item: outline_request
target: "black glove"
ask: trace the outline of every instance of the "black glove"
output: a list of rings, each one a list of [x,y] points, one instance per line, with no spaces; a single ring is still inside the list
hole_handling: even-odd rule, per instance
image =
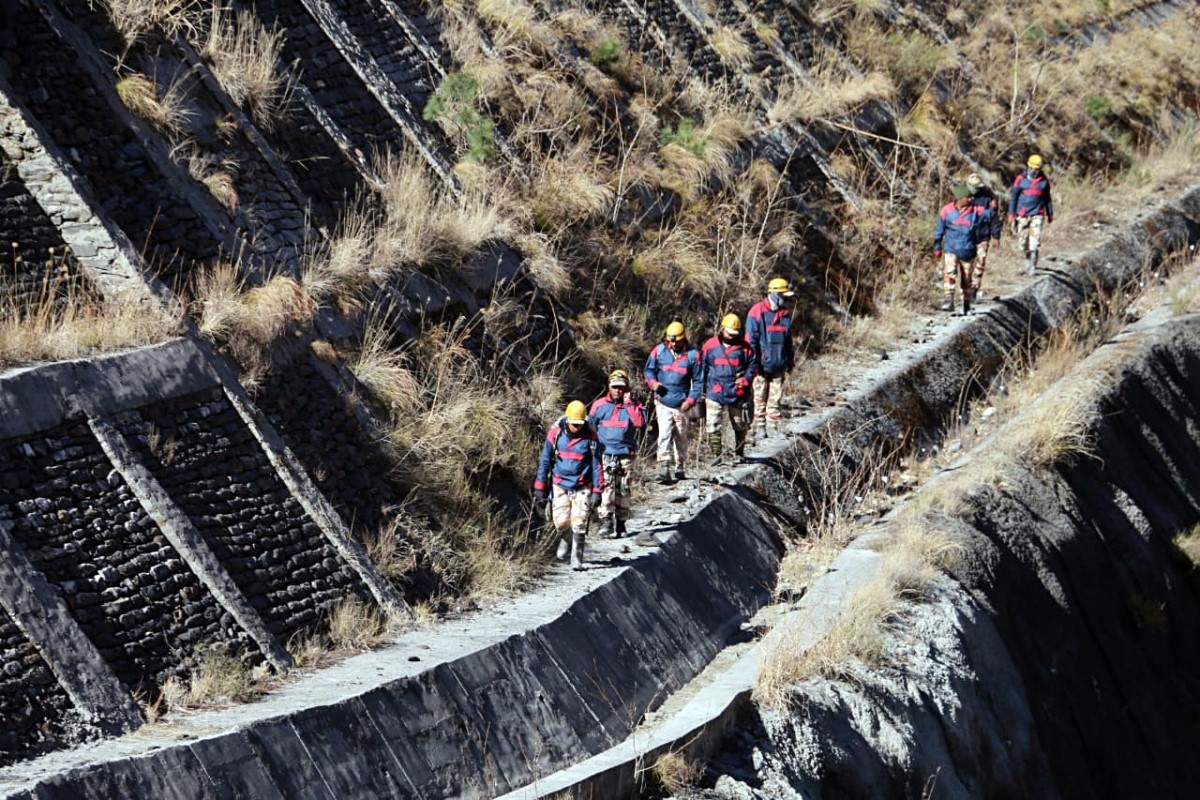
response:
[[[589,507],[594,510],[594,509],[598,508],[601,502],[601,493],[593,492],[589,498]]]
[[[536,506],[541,506],[545,505],[547,498],[547,493],[543,490],[534,490],[534,501]]]

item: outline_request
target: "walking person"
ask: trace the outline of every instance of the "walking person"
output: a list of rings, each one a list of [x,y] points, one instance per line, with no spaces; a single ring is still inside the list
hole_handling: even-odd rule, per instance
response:
[[[979,242],[987,240],[991,230],[991,211],[973,204],[970,188],[961,184],[954,188],[954,199],[940,210],[934,233],[933,251],[934,257],[943,259],[943,300],[941,306],[942,311],[953,310],[955,292],[960,271],[963,277],[964,311],[974,297],[974,291],[982,274],[974,272],[974,264],[978,251]]]
[[[1043,159],[1039,154],[1029,155],[1025,170],[1015,178],[1010,195],[1008,210],[1008,220],[1019,243],[1025,259],[1024,267],[1030,276],[1036,273],[1038,254],[1043,226],[1053,222],[1053,207],[1050,182],[1043,172]]]
[[[753,379],[753,414],[756,433],[760,440],[766,440],[768,422],[777,436],[781,433],[783,381],[786,375],[796,365],[791,327],[792,315],[785,302],[795,294],[792,285],[784,278],[775,278],[769,281],[766,297],[750,308],[746,320],[746,339],[756,363],[756,373]]]
[[[706,430],[714,467],[724,461],[723,435],[724,419],[728,418],[734,437],[733,455],[739,460],[744,458],[745,444],[753,416],[751,381],[755,378],[757,363],[743,333],[740,318],[735,314],[728,314],[722,319],[718,333],[706,341],[701,349],[705,382],[706,406]]]
[[[998,248],[1003,228],[1003,223],[997,196],[990,187],[986,185],[979,174],[971,173],[966,179],[965,184],[971,192],[972,205],[990,213],[989,233],[990,237],[979,243],[977,256],[974,266],[972,281],[972,301],[979,295],[988,257],[992,251]]]
[[[661,483],[672,482],[672,461],[674,465],[674,480],[685,480],[685,464],[689,446],[688,431],[688,413],[698,402],[703,385],[703,365],[698,351],[689,344],[683,324],[675,320],[667,326],[663,341],[651,351],[644,369],[644,375],[648,388],[655,396],[656,418],[658,426],[657,461],[661,469],[655,480]]]
[[[587,420],[587,411],[583,403],[576,400],[567,405],[563,416],[549,428],[541,453],[534,485],[534,495],[536,506],[544,508],[548,489],[552,488],[551,520],[560,538],[556,554],[558,560],[565,560],[569,553],[572,570],[582,570],[587,528],[591,511],[599,505],[604,486],[603,468],[597,453],[598,443],[597,436]]]
[[[599,508],[600,538],[615,538],[627,535],[626,524],[631,512],[631,473],[640,435],[646,425],[646,410],[643,404],[629,394],[629,378],[626,370],[616,369],[609,375],[607,393],[594,401],[589,411],[589,422],[597,433],[605,481]]]

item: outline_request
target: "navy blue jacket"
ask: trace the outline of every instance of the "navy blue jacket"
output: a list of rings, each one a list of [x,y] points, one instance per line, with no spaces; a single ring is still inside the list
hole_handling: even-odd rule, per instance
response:
[[[1008,212],[1010,217],[1024,217],[1044,214],[1050,222],[1053,218],[1053,208],[1049,180],[1042,174],[1033,175],[1028,169],[1017,176],[1012,187]]]
[[[698,352],[694,347],[688,346],[682,354],[677,354],[665,343],[661,343],[651,351],[645,366],[644,376],[652,392],[656,383],[665,387],[667,391],[665,395],[656,394],[657,402],[677,410],[688,396],[694,401],[698,401],[704,381],[703,365]]]
[[[795,364],[794,348],[791,333],[791,323],[792,319],[789,308],[782,307],[777,310],[772,310],[769,299],[765,298],[752,306],[747,315],[745,336],[756,360],[756,369],[767,375],[780,374]]]
[[[947,252],[967,261],[972,260],[976,257],[978,243],[986,241],[991,231],[992,212],[980,206],[970,204],[959,210],[952,201],[941,209],[935,229],[933,249]]]
[[[589,423],[596,430],[600,446],[601,455],[635,456],[637,447],[637,436],[646,424],[645,406],[628,396],[620,403],[616,403],[607,394],[594,401],[589,412]]]
[[[706,341],[701,350],[704,366],[706,398],[722,405],[730,405],[749,398],[749,393],[746,389],[739,396],[736,383],[738,378],[744,378],[746,382],[753,381],[757,365],[752,351],[742,334],[728,344],[722,341],[719,335],[715,335]]]
[[[565,415],[550,427],[543,445],[534,486],[535,491],[545,491],[551,482],[555,488],[569,491],[590,486],[593,492],[600,493],[604,487],[602,466],[597,451],[598,441],[594,428],[585,424],[579,433],[573,434],[568,430]]]

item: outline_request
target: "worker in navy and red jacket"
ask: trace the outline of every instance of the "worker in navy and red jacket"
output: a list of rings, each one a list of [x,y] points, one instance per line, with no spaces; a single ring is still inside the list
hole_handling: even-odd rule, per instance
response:
[[[595,400],[589,410],[589,422],[597,432],[605,481],[599,512],[601,538],[614,538],[626,535],[626,522],[630,515],[632,498],[631,485],[632,464],[637,452],[640,436],[646,427],[646,410],[644,405],[629,393],[629,375],[624,369],[616,369],[609,376],[607,393]]]
[[[757,361],[743,333],[740,318],[735,314],[728,314],[722,319],[718,333],[706,341],[700,350],[704,366],[706,405],[706,431],[714,465],[723,462],[722,437],[724,418],[728,416],[734,435],[734,455],[739,459],[744,457],[745,441],[751,425],[753,413],[751,384],[757,371]]]
[[[676,320],[667,326],[663,341],[651,351],[643,371],[648,388],[654,394],[658,429],[657,460],[662,469],[655,479],[663,483],[672,481],[672,460],[675,465],[674,480],[681,480],[686,477],[684,467],[689,448],[688,429],[688,413],[697,405],[703,385],[702,363],[697,349],[690,346],[683,323]]]
[[[791,312],[785,303],[795,295],[791,283],[783,278],[774,278],[768,282],[766,298],[751,307],[746,318],[746,340],[754,355],[757,370],[753,382],[754,423],[759,439],[766,439],[768,422],[779,434],[782,418],[781,407],[784,377],[795,365]]]
[[[1025,258],[1025,270],[1032,275],[1036,271],[1040,241],[1043,225],[1052,223],[1054,214],[1050,183],[1043,173],[1043,159],[1039,154],[1029,155],[1025,170],[1017,176],[1011,190],[1008,211],[1008,220],[1019,242]]]
[[[567,405],[564,416],[551,426],[544,442],[534,484],[535,503],[543,508],[552,485],[551,519],[560,537],[557,553],[558,560],[563,560],[570,554],[572,569],[582,570],[587,526],[591,511],[599,505],[604,486],[604,476],[597,435],[587,421],[587,411],[583,403],[576,400]]]
[[[983,272],[976,270],[976,261],[980,242],[986,242],[990,234],[993,215],[990,209],[973,203],[971,190],[965,185],[957,185],[954,190],[954,200],[940,209],[934,233],[933,254],[943,260],[943,295],[942,310],[952,310],[959,269],[970,275],[970,283],[961,287],[969,302],[978,290]]]
[[[989,238],[979,243],[975,269],[980,277],[979,285],[975,286],[974,293],[978,294],[989,255],[998,248],[1003,228],[1003,215],[999,208],[999,201],[995,193],[984,181],[978,173],[970,173],[966,179],[965,184],[971,192],[971,200],[972,204],[990,212]]]

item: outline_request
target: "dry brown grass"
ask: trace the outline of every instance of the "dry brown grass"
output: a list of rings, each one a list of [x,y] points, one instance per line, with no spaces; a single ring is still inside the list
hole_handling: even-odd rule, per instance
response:
[[[704,765],[678,751],[667,751],[658,756],[650,768],[650,772],[658,788],[673,795],[688,788],[696,786],[704,775]]]
[[[151,298],[133,293],[103,301],[91,294],[80,280],[67,277],[64,267],[51,264],[38,298],[30,305],[18,304],[9,298],[0,309],[0,365],[5,367],[34,362],[69,359],[105,353],[160,342],[178,335],[182,328],[181,319],[165,311]]]
[[[240,203],[236,181],[238,168],[236,163],[227,159],[217,159],[192,147],[185,158],[189,173],[193,179],[201,183],[218,202],[229,211],[236,211]]]
[[[259,127],[270,130],[283,118],[294,81],[280,63],[286,38],[282,32],[268,30],[253,12],[248,10],[236,12],[219,0],[212,5],[206,37],[200,50],[201,54],[211,65],[213,74],[235,103],[248,109],[252,118]]]
[[[769,122],[780,125],[799,121],[809,122],[843,116],[858,109],[869,101],[887,99],[894,94],[895,88],[890,78],[881,72],[873,71],[863,75],[837,75],[830,71],[813,74],[813,83],[805,84],[793,80],[782,86],[772,107],[768,113]]]
[[[736,68],[742,68],[747,65],[752,55],[752,50],[739,30],[729,26],[721,26],[712,34],[711,45],[722,61]]]
[[[1200,567],[1200,523],[1178,533],[1172,538],[1172,543],[1179,552],[1195,567]]]
[[[895,615],[898,603],[897,592],[884,575],[859,588],[842,609],[830,628],[812,644],[803,640],[806,633],[801,626],[792,626],[760,652],[759,674],[753,692],[755,702],[773,709],[785,708],[794,687],[812,677],[842,678],[849,677],[855,664],[871,667],[883,663],[889,626]]]
[[[270,370],[273,344],[288,330],[309,325],[316,310],[315,302],[294,279],[276,275],[260,286],[250,286],[241,277],[235,265],[224,261],[201,273],[194,290],[192,304],[200,331],[228,352],[245,369],[244,380],[249,388],[253,388]]]
[[[162,91],[154,79],[141,73],[133,73],[120,79],[115,87],[119,98],[130,111],[149,122],[160,132],[168,136],[178,135],[187,124],[187,117],[181,85],[178,81]]]
[[[195,29],[195,0],[97,0],[105,7],[114,26],[124,39],[127,48],[132,47],[138,40],[154,33],[170,37]]]
[[[254,670],[240,657],[232,653],[224,645],[206,649],[201,656],[200,665],[186,681],[177,677],[168,678],[161,688],[161,702],[173,711],[181,711],[217,707],[254,699],[257,695]]]
[[[328,635],[332,646],[335,650],[356,652],[378,647],[387,640],[388,627],[385,615],[375,606],[371,605],[356,597],[347,597],[330,609],[328,620]]]

